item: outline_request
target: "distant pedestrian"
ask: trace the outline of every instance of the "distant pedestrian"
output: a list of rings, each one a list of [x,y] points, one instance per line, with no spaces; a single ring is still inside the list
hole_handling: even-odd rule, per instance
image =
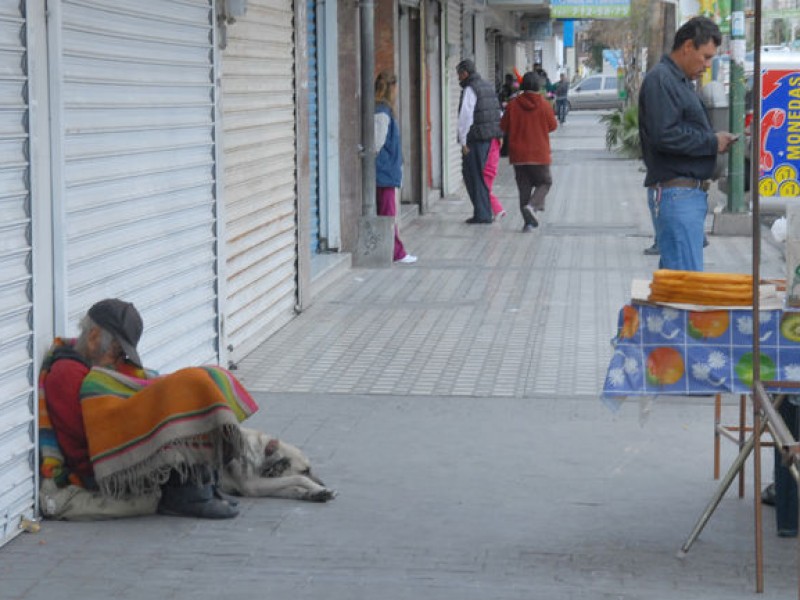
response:
[[[458,125],[458,141],[462,148],[462,173],[467,191],[473,206],[473,216],[465,221],[469,224],[488,224],[493,222],[494,216],[503,216],[505,212],[499,201],[492,192],[492,185],[497,173],[502,135],[499,125],[501,110],[497,97],[491,84],[486,81],[476,72],[474,63],[469,59],[460,61],[456,68],[462,91],[459,104]]]
[[[540,93],[540,81],[537,75],[532,72],[524,73],[521,86],[521,93],[509,102],[501,120],[501,129],[508,134],[510,163],[514,166],[515,177],[519,194],[520,209],[525,223],[523,231],[530,232],[539,225],[537,214],[545,210],[545,198],[552,184],[552,179],[550,170],[551,156],[549,133],[557,129],[557,122],[552,106]]]
[[[566,73],[562,73],[559,82],[555,88],[555,100],[556,112],[559,123],[563,124],[565,122],[568,110],[568,104],[569,80]]]
[[[500,88],[498,95],[498,99],[503,109],[511,97],[519,91],[519,83],[512,73],[506,73],[504,82]]]
[[[656,207],[655,202],[656,194],[652,193],[650,189],[648,189],[647,199],[649,212],[653,226],[654,237],[652,245],[644,250],[644,254],[650,256],[655,256],[659,255],[656,218]]]
[[[378,215],[396,217],[396,189],[402,185],[402,151],[399,128],[393,114],[392,107],[396,99],[397,81],[395,76],[385,71],[379,74],[375,82],[375,114],[374,118],[376,158],[376,198]],[[416,263],[417,257],[407,253],[400,238],[396,221],[394,227],[394,247],[393,258],[395,262],[407,264]]]
[[[648,190],[649,201],[654,207],[657,249],[660,253],[660,268],[703,271],[704,224],[707,211],[707,197],[708,181],[714,171],[717,154],[726,152],[738,137],[725,131],[715,133],[705,107],[692,82],[700,77],[710,65],[721,42],[721,34],[716,24],[706,17],[695,17],[686,22],[675,34],[672,50],[644,77],[639,98],[639,133],[647,172],[644,183]]]

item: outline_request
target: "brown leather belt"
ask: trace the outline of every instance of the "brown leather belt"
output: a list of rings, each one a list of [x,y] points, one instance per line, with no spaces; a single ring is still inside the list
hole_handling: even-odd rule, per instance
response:
[[[676,178],[655,184],[651,187],[658,188],[696,188],[705,191],[709,190],[710,182],[707,180],[701,180],[690,178]]]

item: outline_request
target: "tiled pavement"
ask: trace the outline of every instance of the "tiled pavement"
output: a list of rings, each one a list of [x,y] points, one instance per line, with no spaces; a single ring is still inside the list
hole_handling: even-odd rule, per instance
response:
[[[729,494],[686,559],[674,556],[714,488],[711,473],[712,408],[708,399],[667,398],[651,403],[628,402],[614,415],[598,400],[619,308],[628,298],[631,278],[649,276],[658,260],[641,254],[652,240],[638,165],[605,153],[596,114],[576,112],[554,137],[554,182],[543,225],[534,234],[522,235],[511,171],[504,163],[495,188],[511,214],[500,223],[473,228],[462,223],[470,213],[465,199],[445,200],[402,232],[408,248],[421,258],[416,265],[348,272],[313,305],[240,364],[238,373],[263,406],[249,423],[301,446],[340,496],[326,506],[287,501],[242,499],[242,514],[233,521],[215,522],[159,517],[100,523],[44,523],[39,535],[24,534],[0,551],[0,599],[239,598],[358,600],[479,600],[712,599],[753,598],[752,505]],[[770,509],[765,511],[766,599],[796,597],[796,542],[776,537]],[[750,239],[712,237],[706,256],[709,269],[749,272]],[[782,276],[781,251],[767,241],[763,247],[765,276]],[[735,449],[726,445],[723,460],[732,460]]]
[[[470,214],[467,200],[441,201],[433,211],[402,233],[407,247],[421,259],[414,266],[398,265],[389,270],[351,270],[316,304],[241,362],[241,375],[252,389],[268,392],[500,397],[550,397],[554,394],[595,396],[610,354],[609,340],[616,324],[617,311],[629,296],[631,278],[649,276],[657,264],[657,257],[643,256],[642,249],[651,244],[651,229],[638,163],[620,159],[604,151],[602,131],[587,114],[574,113],[572,121],[554,135],[554,185],[548,198],[543,225],[532,234],[523,234],[512,170],[504,159],[495,190],[510,215],[492,226],[467,226],[462,221]],[[708,270],[751,271],[749,239],[715,237],[707,251]],[[780,254],[773,245],[764,244],[764,269],[780,269]]]

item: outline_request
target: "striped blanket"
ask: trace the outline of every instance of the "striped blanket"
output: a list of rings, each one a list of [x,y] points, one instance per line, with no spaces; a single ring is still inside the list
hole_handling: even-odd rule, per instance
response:
[[[223,460],[238,456],[243,446],[238,424],[258,410],[251,396],[227,370],[213,365],[183,369],[171,374],[150,379],[141,379],[103,368],[93,367],[81,385],[80,398],[89,451],[97,483],[104,493],[117,497],[150,493],[165,480],[171,469],[177,469],[185,475],[200,477],[207,467],[221,468]]]

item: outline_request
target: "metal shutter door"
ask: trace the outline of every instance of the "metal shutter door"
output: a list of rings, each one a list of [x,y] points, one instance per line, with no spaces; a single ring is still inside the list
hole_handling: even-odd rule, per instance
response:
[[[307,40],[308,62],[308,110],[309,132],[308,141],[309,163],[309,195],[311,222],[310,232],[311,248],[312,255],[320,251],[321,216],[319,191],[318,126],[318,80],[316,0],[307,0]]]
[[[291,0],[250,0],[246,16],[228,28],[228,45],[222,55],[222,72],[224,140],[227,289],[225,324],[225,343],[230,349],[230,361],[237,362],[278,328],[291,319],[296,301],[296,278],[295,141],[293,8]]]
[[[146,365],[168,372],[190,364],[216,362],[219,356],[216,287],[216,197],[214,51],[212,0],[65,0],[51,5],[51,73],[54,124],[53,138],[61,155],[53,161],[56,211],[61,210],[61,223],[56,223],[57,243],[63,243],[63,283],[56,288],[56,298],[66,296],[66,314],[70,333],[90,305],[103,297],[118,296],[135,302],[145,321],[145,332],[140,345]]]
[[[26,51],[26,20],[20,9],[25,5],[17,0],[1,0],[0,5],[0,546],[19,533],[20,518],[33,518],[35,494],[35,428],[32,311],[32,230],[29,164],[27,56]]]
[[[458,111],[461,89],[455,69],[461,59],[462,45],[461,31],[462,17],[461,4],[459,0],[448,0],[446,20],[446,39],[448,48],[458,48],[457,52],[447,57],[445,65],[445,75],[446,89],[449,97],[447,105],[448,113],[448,126],[446,132],[445,146],[447,150],[446,161],[446,169],[448,174],[446,194],[457,194],[463,187],[463,183],[461,171],[462,158],[461,149],[458,143]]]

